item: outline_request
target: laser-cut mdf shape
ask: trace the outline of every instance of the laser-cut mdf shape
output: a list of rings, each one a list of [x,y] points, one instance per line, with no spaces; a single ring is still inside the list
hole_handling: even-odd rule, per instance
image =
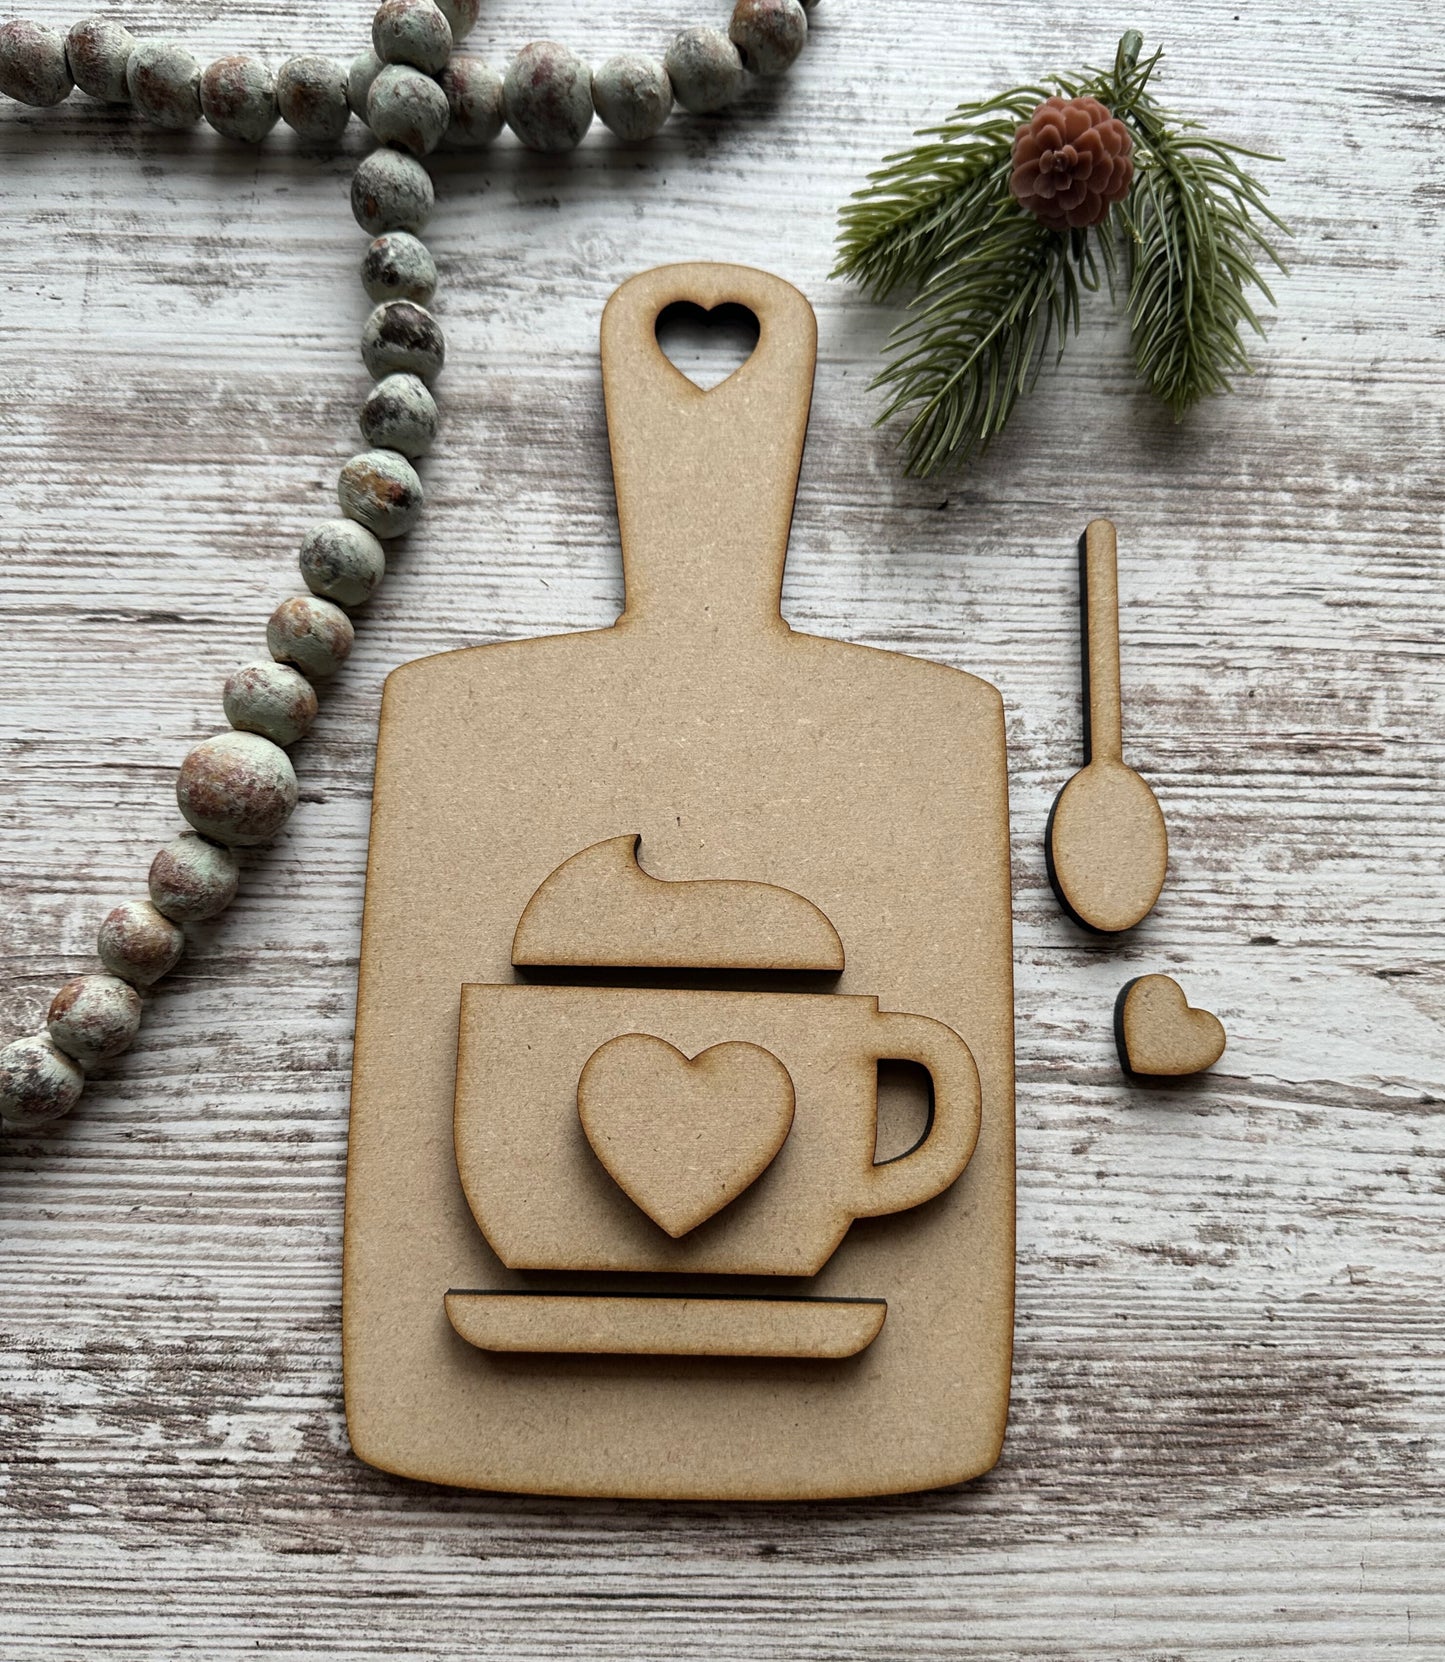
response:
[[[1123,761],[1116,531],[1110,521],[1098,518],[1089,524],[1079,545],[1084,687],[1086,765],[1067,782],[1053,805],[1046,833],[1047,870],[1059,902],[1075,921],[1096,932],[1114,933],[1133,927],[1151,911],[1164,885],[1168,853],[1167,830],[1161,809],[1146,781]]]
[[[520,1295],[499,1292],[452,1290],[446,1296],[445,1309],[456,1334],[480,1350],[496,1352],[686,1357],[769,1357],[781,1359],[840,1360],[857,1355],[876,1339],[888,1314],[884,1300],[798,1299],[761,1296],[696,1295],[689,1297],[552,1293]]]
[[[796,1097],[789,1071],[770,1050],[745,1041],[723,1041],[690,1057],[661,1038],[632,1032],[603,1042],[584,1064],[576,1089],[577,1112],[590,1146],[615,1184],[656,1224],[674,1239],[688,1234],[742,1194],[766,1170],[781,1149],[793,1123]]]
[[[1128,1073],[1153,1077],[1182,1077],[1205,1071],[1221,1058],[1227,1043],[1224,1027],[1213,1013],[1190,1006],[1180,985],[1167,975],[1154,974],[1133,979],[1122,988],[1115,1005],[1115,1033],[1121,1064]]]
[[[921,1205],[942,1193],[963,1172],[977,1143],[980,1115],[978,1076],[968,1047],[954,1031],[930,1017],[879,1011],[876,999],[857,995],[502,985],[463,988],[455,1113],[456,1164],[475,1220],[502,1264],[518,1270],[648,1272],[810,1277],[820,1272],[857,1218],[875,1218]],[[587,1108],[578,1119],[599,1049],[630,1029],[692,1057],[746,1036],[786,1071],[796,1100],[789,1130],[757,1182],[701,1226],[672,1239],[601,1168]],[[875,1165],[878,1061],[916,1060],[933,1076],[934,1108],[926,1135],[906,1155]],[[653,1195],[685,1164],[685,1148],[670,1143],[636,1157],[632,1170],[645,1161]],[[856,1296],[887,1296],[867,1284],[846,1288]]]
[[[834,927],[814,904],[785,888],[753,881],[717,879],[663,882],[644,871],[638,861],[638,835],[614,837],[573,855],[548,876],[528,902],[514,937],[512,960],[516,966],[842,971],[845,951]]]
[[[614,294],[602,321],[603,377],[621,530],[627,609],[612,628],[453,652],[402,667],[388,679],[381,716],[359,988],[345,1238],[344,1357],[348,1421],[356,1452],[390,1471],[445,1483],[522,1492],[664,1497],[795,1498],[892,1492],[955,1482],[989,1469],[1001,1447],[1008,1401],[1013,1265],[1012,989],[1006,758],[1001,698],[986,682],[943,665],[790,631],[778,606],[813,377],[816,326],[808,303],[784,281],[744,268],[697,264],[644,273]],[[717,1274],[510,1271],[488,1245],[459,1182],[453,1130],[462,985],[528,998],[559,992],[626,997],[627,987],[518,985],[510,956],[518,922],[539,884],[579,851],[637,832],[651,870],[676,879],[732,879],[781,887],[817,906],[842,938],[848,963],[818,1004],[914,1012],[951,1028],[972,1052],[981,1085],[981,1121],[973,1157],[957,1181],[914,1209],[855,1221],[815,1277],[719,1280]],[[576,1056],[568,1145],[652,1250],[685,1255],[764,1199],[804,1139],[804,1089],[816,1093],[822,1050],[804,1067],[771,1032],[666,1028],[638,1019],[644,997],[705,998],[705,987],[643,992]],[[776,1159],[743,1194],[680,1241],[669,1238],[606,1178],[575,1112],[581,1065],[608,1038],[648,1031],[689,1055],[725,1040],[761,1044],[787,1066],[799,1097],[794,1126]],[[757,350],[730,378],[702,393],[657,348],[655,318],[676,300],[747,305],[760,320]],[[603,1295],[592,1325],[671,1354],[596,1354],[556,1319],[553,1353],[482,1348],[458,1331],[493,1306],[480,1337],[502,1345],[505,1323],[537,1324],[546,1292]],[[680,1355],[691,1298],[780,1294],[770,1355],[756,1315],[725,1313],[733,1355]],[[626,1291],[678,1312],[661,1339],[654,1317],[621,1314]],[[550,1200],[558,1172],[535,1157],[512,1180]],[[824,1303],[840,1298],[853,1325],[887,1316],[871,1341],[839,1332]],[[842,1069],[855,1091],[864,1071],[852,1044]],[[533,1078],[520,1043],[510,1060],[517,1080]],[[804,1320],[827,1330],[811,1350]]]

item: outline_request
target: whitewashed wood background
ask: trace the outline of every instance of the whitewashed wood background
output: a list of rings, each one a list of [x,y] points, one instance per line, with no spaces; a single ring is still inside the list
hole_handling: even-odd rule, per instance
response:
[[[1245,6],[1238,0],[1142,0],[1113,15],[1081,0],[824,0],[797,73],[723,119],[679,122],[641,155],[598,141],[560,164],[515,149],[437,164],[446,440],[426,471],[429,513],[396,562],[299,762],[303,808],[151,1004],[142,1040],[53,1132],[11,1135],[0,1150],[0,1653],[7,1659],[242,1657],[888,1659],[1362,1659],[1445,1653],[1441,1312],[1445,1175],[1445,662],[1441,19],[1411,0]],[[999,684],[1009,705],[1017,898],[1020,1276],[1014,1418],[1002,1465],[962,1491],[820,1508],[577,1504],[451,1493],[381,1476],[349,1456],[339,1400],[339,1269],[349,1052],[374,725],[383,675],[406,659],[466,644],[600,624],[621,591],[596,360],[596,321],[613,286],[640,267],[701,255],[760,263],[797,281],[820,309],[821,359],[786,605],[796,625],[965,665]],[[151,849],[174,831],[173,768],[189,745],[220,726],[218,687],[295,584],[293,551],[356,442],[361,239],[345,202],[360,129],[340,155],[313,155],[281,132],[260,152],[146,130],[77,98],[56,111],[0,110],[0,609],[0,1032],[33,1031],[56,984],[88,965],[98,916],[142,887]],[[988,460],[947,481],[904,483],[867,388],[887,319],[828,276],[835,207],[881,154],[961,98],[1111,52],[1126,24],[1168,45],[1162,91],[1239,138],[1283,152],[1274,195],[1298,232],[1256,379],[1177,429],[1131,382],[1120,328],[1103,303]],[[1040,838],[1051,796],[1078,761],[1074,538],[1095,513],[1120,523],[1129,747],[1169,816],[1172,875],[1156,914],[1119,947],[1084,938],[1060,916],[1045,882]],[[131,0],[133,27],[181,34],[200,54],[359,50],[369,19],[358,0]],[[1124,1084],[1112,1053],[1111,1002],[1126,977],[1170,969],[1230,1030],[1222,1065],[1182,1091]],[[490,0],[473,46],[498,62],[539,32],[599,58],[725,15],[727,0]],[[29,15],[64,28],[73,13],[32,0]]]

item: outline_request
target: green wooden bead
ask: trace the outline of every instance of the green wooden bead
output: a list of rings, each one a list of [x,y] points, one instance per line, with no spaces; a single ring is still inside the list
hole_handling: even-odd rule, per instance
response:
[[[324,521],[309,531],[301,546],[299,561],[303,577],[312,593],[344,607],[359,606],[369,599],[385,576],[385,554],[381,543],[372,532],[354,520],[342,518]]]
[[[90,97],[108,103],[125,103],[130,100],[126,79],[126,66],[136,43],[134,36],[120,24],[102,17],[92,17],[75,24],[66,38],[66,56],[71,73],[77,86]]]
[[[142,39],[136,45],[127,62],[127,85],[136,111],[154,125],[169,129],[181,129],[195,125],[201,119],[200,66],[191,53],[177,43],[160,39]]]
[[[148,885],[151,902],[165,917],[178,924],[204,921],[219,915],[232,903],[239,888],[240,864],[233,851],[193,832],[184,832],[156,853],[149,871]]]
[[[223,136],[239,142],[259,143],[270,133],[279,118],[275,78],[265,64],[253,56],[241,54],[218,59],[207,66],[201,76],[200,93],[202,110],[208,124]]]
[[[231,847],[255,846],[269,841],[285,824],[296,805],[298,792],[295,772],[284,750],[260,735],[232,731],[215,736],[194,747],[182,763],[177,782],[177,800],[183,817],[202,835]]]
[[[503,77],[479,56],[455,54],[438,77],[438,83],[447,97],[450,115],[449,122],[441,147],[450,150],[462,150],[486,147],[497,137],[505,123]]]
[[[621,54],[610,59],[593,74],[593,97],[598,116],[615,136],[627,143],[637,143],[653,137],[665,123],[673,106],[673,92],[665,66],[656,58],[638,54]]]
[[[714,28],[695,26],[683,30],[675,36],[666,53],[665,64],[676,100],[687,111],[697,114],[711,113],[726,106],[737,97],[744,83],[744,69],[738,50],[726,34]]]
[[[475,27],[480,11],[480,0],[435,0],[450,26],[454,42],[460,42]]]
[[[363,329],[361,349],[363,361],[374,379],[399,372],[414,374],[428,382],[441,371],[445,361],[445,337],[433,314],[411,301],[385,301],[371,313]]]
[[[57,992],[48,1010],[47,1029],[51,1042],[62,1052],[86,1068],[124,1052],[133,1043],[141,1023],[142,1001],[134,986],[114,975],[91,974],[73,978]]]
[[[97,951],[102,963],[111,974],[140,987],[149,986],[170,972],[179,961],[184,950],[185,938],[179,927],[161,913],[147,899],[127,902],[112,909],[103,920],[97,935]]]
[[[418,156],[428,154],[436,149],[448,126],[452,112],[446,93],[436,79],[409,65],[392,63],[383,68],[372,83],[367,100],[367,122],[376,138],[384,143],[400,145]]]
[[[16,20],[0,25],[0,92],[31,107],[51,107],[65,101],[74,84],[68,60],[65,39],[53,30],[25,20]]]
[[[453,35],[446,15],[433,0],[385,0],[373,17],[372,35],[375,52],[386,63],[412,66],[430,75],[435,75],[444,67],[452,51]]]
[[[347,74],[338,63],[323,56],[308,54],[291,58],[283,64],[276,77],[276,96],[282,119],[303,138],[315,142],[333,142],[343,134],[351,119]]]
[[[426,306],[433,297],[437,284],[436,266],[430,252],[420,240],[405,231],[385,233],[370,244],[363,259],[361,273],[364,289],[371,300],[407,299]]]
[[[416,523],[425,504],[422,482],[408,460],[397,452],[377,448],[352,457],[341,471],[338,483],[338,497],[343,513],[357,521],[383,540],[402,535]]]
[[[380,148],[364,158],[354,173],[351,190],[351,206],[357,222],[372,236],[391,231],[400,230],[418,234],[426,227],[434,205],[434,189],[428,173],[415,158],[390,149]]]
[[[34,1127],[58,1119],[71,1111],[83,1093],[85,1078],[78,1064],[55,1047],[48,1037],[21,1038],[0,1050],[0,1118],[13,1126]]]
[[[257,733],[284,748],[297,741],[308,731],[318,711],[317,694],[300,672],[280,662],[259,660],[239,667],[226,681],[223,692],[223,705],[227,719],[236,730]]]
[[[413,459],[428,453],[435,439],[438,425],[438,411],[435,401],[423,381],[413,373],[395,373],[378,382],[363,405],[360,418],[361,431],[372,447],[393,450]]]
[[[808,27],[807,15],[798,0],[736,0],[728,35],[735,45],[748,72],[763,77],[776,77],[786,72],[798,57],[807,39]]]
[[[268,621],[266,632],[267,647],[278,663],[290,665],[310,680],[330,678],[344,663],[354,644],[354,626],[341,607],[310,593],[290,598],[277,607]]]
[[[551,153],[567,152],[580,144],[593,119],[591,75],[586,62],[558,42],[542,40],[527,44],[508,67],[504,82],[504,104],[507,121],[522,143],[533,150]]]
[[[354,115],[361,121],[366,121],[366,102],[371,84],[383,66],[382,61],[369,46],[352,60],[347,77],[348,100]]]

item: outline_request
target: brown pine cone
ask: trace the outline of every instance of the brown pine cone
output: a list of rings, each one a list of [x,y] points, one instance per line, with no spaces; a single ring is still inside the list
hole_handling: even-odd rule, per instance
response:
[[[1046,226],[1057,231],[1091,226],[1104,220],[1113,204],[1126,195],[1133,177],[1132,139],[1127,127],[1096,99],[1089,97],[1066,99],[1054,95],[1041,104],[1015,134],[1010,185],[1013,195]]]

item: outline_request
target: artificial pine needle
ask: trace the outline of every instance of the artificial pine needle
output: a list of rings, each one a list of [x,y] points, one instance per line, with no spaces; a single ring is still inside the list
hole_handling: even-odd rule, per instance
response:
[[[924,475],[981,451],[1003,429],[1019,398],[1031,388],[1051,347],[1058,358],[1079,326],[1081,289],[1098,287],[1101,267],[1112,293],[1119,270],[1117,239],[1124,239],[1133,356],[1138,374],[1178,419],[1202,396],[1229,389],[1231,376],[1251,370],[1242,330],[1263,331],[1246,291],[1273,298],[1255,260],[1285,268],[1260,223],[1286,231],[1242,162],[1272,159],[1208,137],[1196,124],[1168,116],[1148,91],[1160,52],[1141,62],[1142,38],[1132,30],[1120,42],[1113,69],[1059,77],[959,107],[945,123],[918,132],[918,145],[889,157],[841,212],[837,274],[856,280],[875,301],[910,290],[905,317],[888,339],[888,362],[874,383],[887,393],[881,420],[907,415],[903,439],[909,473]],[[1134,183],[1120,213],[1086,229],[1050,230],[1015,198],[1009,185],[1015,132],[1048,97],[1095,98],[1125,124],[1133,141]]]

